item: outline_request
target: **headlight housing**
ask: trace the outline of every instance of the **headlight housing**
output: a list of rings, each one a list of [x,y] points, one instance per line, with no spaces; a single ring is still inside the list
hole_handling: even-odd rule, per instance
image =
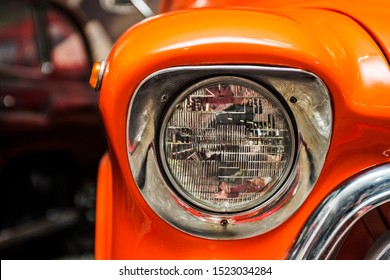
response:
[[[234,76],[220,76],[204,80],[195,84],[177,96],[168,109],[163,121],[160,136],[160,153],[164,170],[170,182],[182,197],[198,207],[214,212],[225,213],[245,211],[261,204],[274,194],[284,182],[293,164],[295,153],[295,132],[289,111],[282,100],[263,86],[250,80]]]
[[[154,211],[169,224],[189,234],[212,239],[238,239],[254,236],[268,231],[278,226],[292,215],[304,201],[312,189],[321,171],[330,142],[332,123],[331,101],[326,86],[316,75],[297,69],[270,67],[220,65],[218,66],[178,67],[156,72],[145,79],[135,91],[129,107],[127,125],[128,158],[132,174],[141,194]]]

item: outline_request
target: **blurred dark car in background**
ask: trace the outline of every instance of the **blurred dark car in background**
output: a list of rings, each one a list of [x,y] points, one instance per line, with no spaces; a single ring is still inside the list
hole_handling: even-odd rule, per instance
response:
[[[110,45],[96,40],[105,36],[87,37],[86,27],[88,23],[83,14],[56,1],[18,0],[2,0],[0,7],[0,203],[1,207],[0,222],[0,254],[1,258],[48,259],[89,250],[84,246],[93,246],[93,227],[95,196],[95,182],[98,163],[106,147],[106,142],[97,106],[97,97],[88,84],[88,80],[92,62],[98,59],[92,44],[100,51]],[[90,241],[79,241],[83,237]]]

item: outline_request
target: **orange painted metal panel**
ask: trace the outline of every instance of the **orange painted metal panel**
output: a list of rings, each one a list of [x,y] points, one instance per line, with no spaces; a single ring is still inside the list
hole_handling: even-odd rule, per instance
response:
[[[100,94],[100,107],[110,144],[110,156],[103,159],[99,175],[98,220],[96,240],[96,257],[104,259],[282,259],[286,257],[301,228],[321,201],[344,180],[370,166],[389,161],[390,137],[390,71],[387,57],[389,37],[382,34],[374,38],[370,29],[335,8],[324,8],[327,1],[319,1],[318,8],[296,1],[289,1],[292,5],[282,6],[282,1],[266,1],[262,4],[250,4],[248,8],[235,9],[210,7],[185,10],[197,1],[183,1],[182,5],[168,4],[165,9],[185,9],[164,14],[145,21],[128,30],[116,43],[108,59]],[[319,76],[327,85],[332,97],[334,120],[331,146],[319,180],[305,203],[289,220],[270,232],[248,239],[232,241],[208,240],[191,236],[172,227],[156,215],[143,199],[135,183],[130,170],[127,156],[126,129],[127,112],[132,95],[140,83],[153,72],[175,66],[218,64],[270,65],[292,67],[307,70]],[[207,3],[222,3],[228,7],[238,1],[201,1]],[[366,15],[365,22],[371,22],[374,30],[379,21]],[[360,4],[353,9],[361,12],[367,7]],[[383,38],[377,43],[375,38]]]

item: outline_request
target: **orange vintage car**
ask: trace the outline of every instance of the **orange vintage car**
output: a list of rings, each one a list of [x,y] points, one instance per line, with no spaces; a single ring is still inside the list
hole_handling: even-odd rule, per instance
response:
[[[390,3],[379,0],[366,1],[284,0],[244,1],[224,0],[161,1],[159,15],[148,19],[129,29],[116,43],[107,59],[94,65],[90,82],[100,93],[99,106],[109,140],[109,149],[101,161],[98,180],[95,257],[101,259],[390,259],[390,31]]]

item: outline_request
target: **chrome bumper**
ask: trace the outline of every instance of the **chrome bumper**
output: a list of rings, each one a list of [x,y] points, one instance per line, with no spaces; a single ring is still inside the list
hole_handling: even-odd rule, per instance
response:
[[[336,191],[332,192],[316,210],[304,227],[300,233],[299,237],[292,248],[288,257],[290,259],[332,259],[337,252],[337,250],[351,227],[364,215],[371,210],[390,200],[390,163],[382,165],[365,170],[343,183]]]

